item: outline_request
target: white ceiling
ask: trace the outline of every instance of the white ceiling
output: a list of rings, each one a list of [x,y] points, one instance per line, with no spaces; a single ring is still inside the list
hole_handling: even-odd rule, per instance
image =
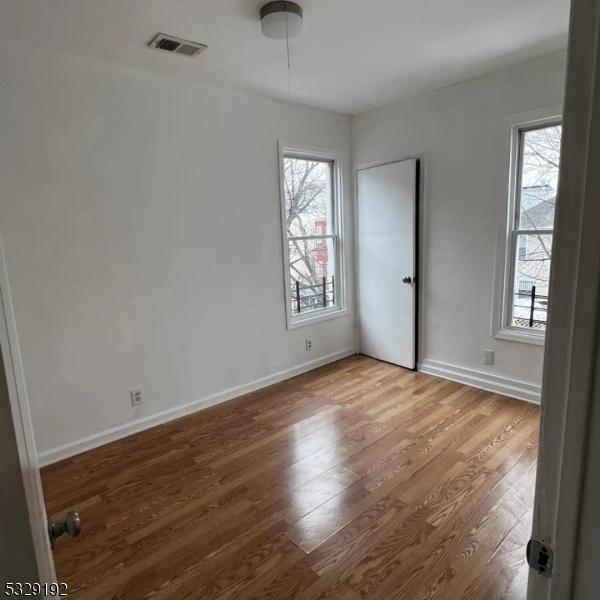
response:
[[[292,100],[301,103],[353,114],[441,87],[516,62],[566,48],[569,0],[299,0],[304,9],[304,32],[292,42]],[[284,43],[262,37],[257,14],[263,2],[255,0],[1,0],[0,37],[36,46],[138,67],[173,76],[283,99],[289,97]],[[193,59],[148,49],[144,44],[159,31],[208,44],[209,50]]]

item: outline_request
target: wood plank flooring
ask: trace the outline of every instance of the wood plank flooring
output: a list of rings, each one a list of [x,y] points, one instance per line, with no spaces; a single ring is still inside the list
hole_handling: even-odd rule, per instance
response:
[[[84,528],[79,539],[59,539],[55,551],[57,570],[74,600],[144,599],[165,600],[319,600],[422,600],[436,598],[447,600],[524,600],[527,580],[525,546],[530,530],[537,451],[539,410],[534,406],[356,355],[250,395],[130,437],[45,468],[42,475],[49,513],[56,519],[72,508],[80,512]]]

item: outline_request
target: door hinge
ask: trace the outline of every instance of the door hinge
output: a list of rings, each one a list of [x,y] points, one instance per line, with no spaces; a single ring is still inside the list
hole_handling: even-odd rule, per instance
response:
[[[529,567],[535,570],[539,573],[547,577],[552,576],[553,558],[553,550],[546,544],[534,539],[530,539],[527,545],[527,549],[526,554]]]

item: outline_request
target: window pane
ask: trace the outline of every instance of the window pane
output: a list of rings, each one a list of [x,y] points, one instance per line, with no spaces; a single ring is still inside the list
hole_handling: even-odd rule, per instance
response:
[[[558,125],[522,132],[520,137],[521,149],[521,177],[519,195],[519,216],[518,225],[520,229],[536,230],[553,228],[558,180],[562,127]]]
[[[332,216],[333,203],[332,182],[332,162],[284,157],[284,181],[286,228],[288,237],[319,235],[332,234],[333,221]]]
[[[298,315],[330,307],[338,304],[338,297],[335,279],[335,241],[331,238],[313,240],[289,240],[290,283],[291,287],[291,315]]]
[[[552,244],[552,235],[517,235],[517,244],[513,298],[512,325],[514,326],[544,330],[546,328]]]

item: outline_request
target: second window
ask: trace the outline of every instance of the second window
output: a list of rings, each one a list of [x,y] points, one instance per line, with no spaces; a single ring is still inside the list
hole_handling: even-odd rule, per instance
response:
[[[562,129],[560,123],[551,123],[540,126],[522,127],[517,130],[517,154],[511,237],[512,256],[511,261],[512,271],[508,287],[508,327],[542,333],[546,329],[549,295],[549,285],[559,168]]]

